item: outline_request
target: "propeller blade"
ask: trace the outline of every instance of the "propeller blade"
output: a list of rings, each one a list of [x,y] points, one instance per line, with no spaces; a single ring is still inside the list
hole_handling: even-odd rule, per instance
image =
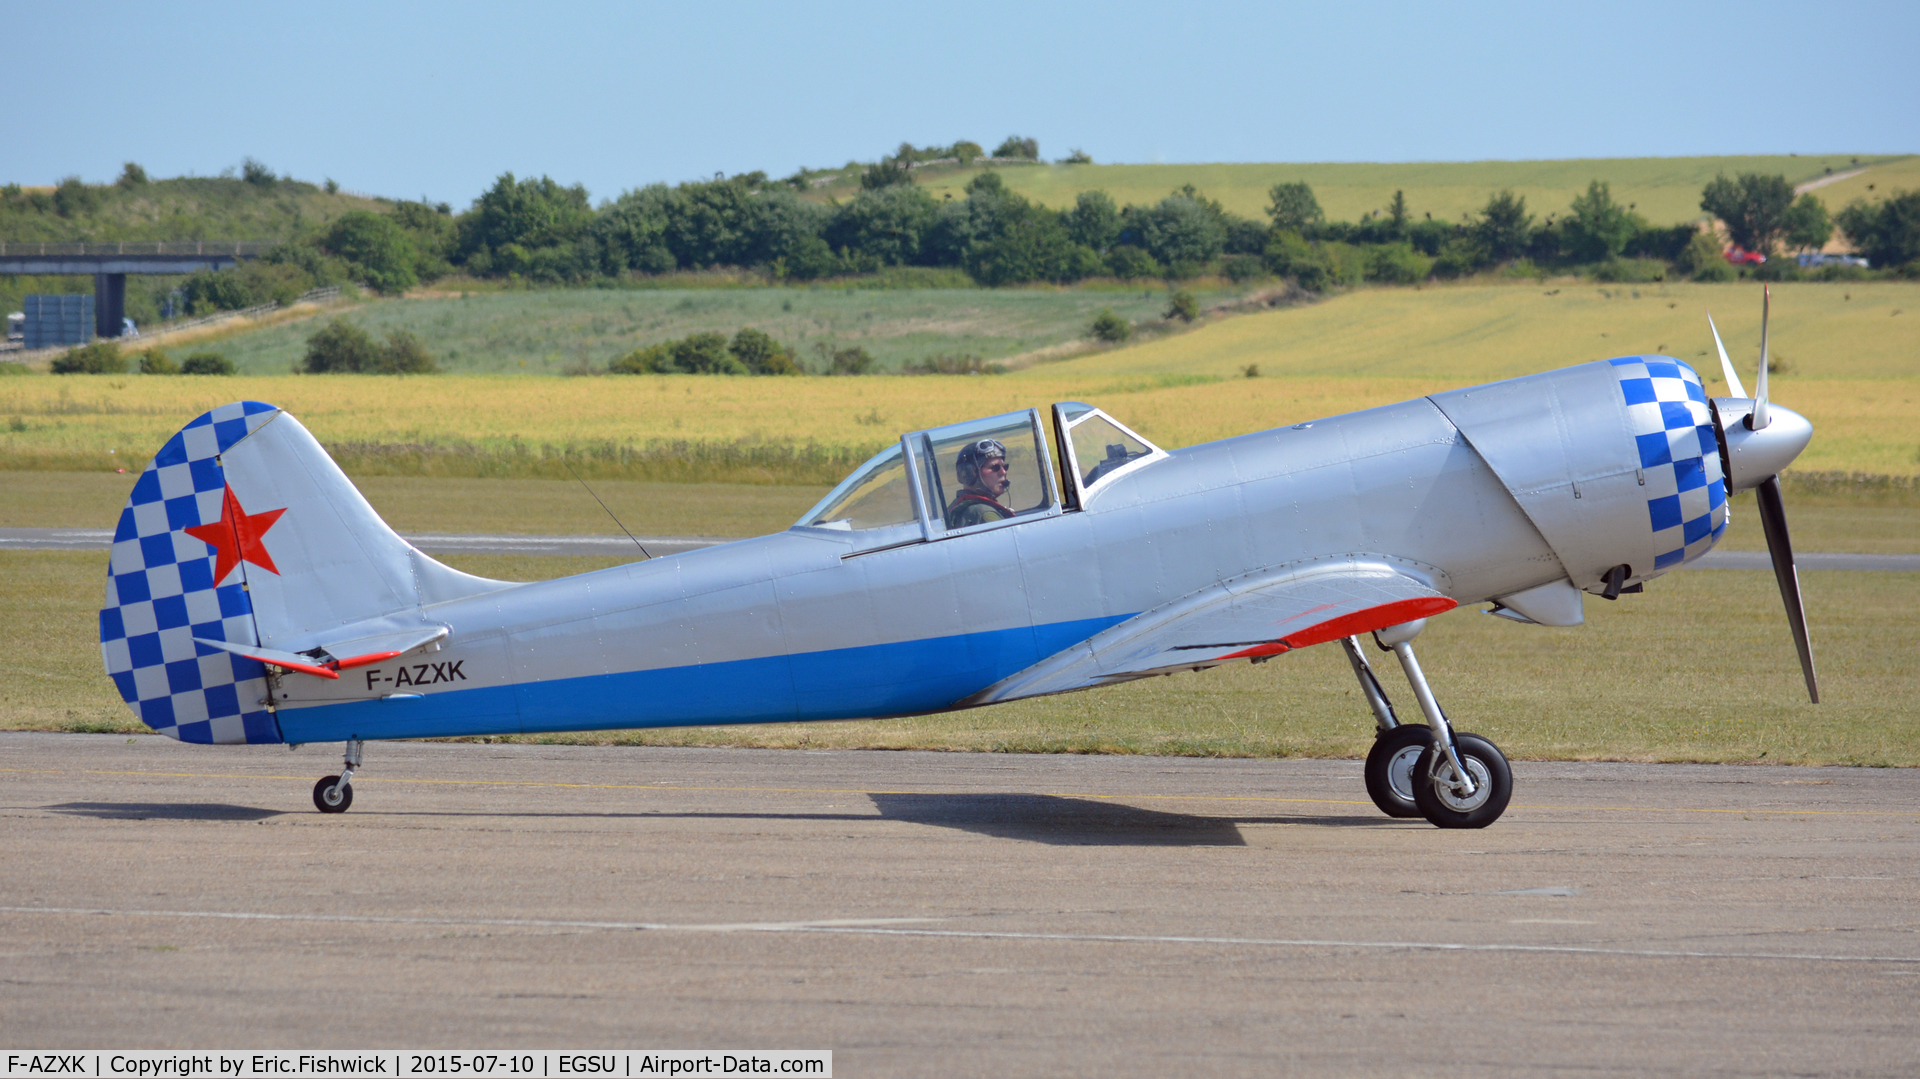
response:
[[[1810,639],[1777,475],[1770,477],[1756,488],[1756,498],[1774,569],[1811,701],[1817,704],[1820,698]]]
[[[1708,317],[1711,331],[1717,348],[1725,379],[1732,397],[1739,398],[1747,397],[1746,391],[1733,366],[1715,325],[1709,313]]]
[[[1771,423],[1767,406],[1768,394],[1768,365],[1769,361],[1768,330],[1770,307],[1770,287],[1763,287],[1763,318],[1761,334],[1761,350],[1754,407],[1747,420],[1749,429],[1756,431],[1765,429]]]

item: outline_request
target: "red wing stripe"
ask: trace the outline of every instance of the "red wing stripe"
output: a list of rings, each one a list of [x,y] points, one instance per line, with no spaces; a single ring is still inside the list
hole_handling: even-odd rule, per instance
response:
[[[1338,617],[1289,635],[1278,641],[1258,645],[1219,657],[1223,660],[1273,655],[1387,627],[1445,612],[1458,606],[1454,600],[1441,596],[1411,598],[1380,605]]]
[[[337,670],[345,670],[377,663],[400,656],[403,652],[397,651],[384,651],[339,659],[330,666]]]

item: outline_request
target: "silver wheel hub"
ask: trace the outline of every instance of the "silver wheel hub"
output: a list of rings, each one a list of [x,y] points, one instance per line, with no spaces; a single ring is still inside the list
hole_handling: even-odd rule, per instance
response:
[[[1385,771],[1388,786],[1395,797],[1410,804],[1414,801],[1414,768],[1425,749],[1422,745],[1415,744],[1401,749],[1389,758]]]
[[[1476,757],[1462,756],[1462,764],[1473,781],[1474,789],[1470,795],[1463,795],[1457,782],[1457,776],[1451,762],[1443,758],[1435,769],[1432,781],[1435,796],[1448,810],[1459,813],[1467,813],[1479,808],[1487,802],[1492,793],[1491,774],[1485,763]]]

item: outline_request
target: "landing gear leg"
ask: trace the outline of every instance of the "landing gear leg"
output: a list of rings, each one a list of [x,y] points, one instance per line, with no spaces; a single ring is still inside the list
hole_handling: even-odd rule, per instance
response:
[[[1409,778],[1414,802],[1422,816],[1439,828],[1475,828],[1488,826],[1503,814],[1511,795],[1511,771],[1505,758],[1491,741],[1472,734],[1455,733],[1437,702],[1415,656],[1411,641],[1424,626],[1424,620],[1378,631],[1376,638],[1393,649],[1430,725],[1430,739],[1412,767]]]
[[[1378,808],[1389,817],[1414,818],[1423,816],[1414,800],[1411,775],[1418,758],[1431,742],[1431,730],[1428,726],[1401,723],[1366,657],[1359,637],[1342,639],[1342,646],[1377,722],[1376,740],[1367,757],[1364,773],[1367,792]]]
[[[321,813],[343,813],[352,805],[353,794],[350,783],[355,771],[361,766],[364,741],[350,738],[345,745],[343,767],[341,775],[324,777],[316,783],[313,793],[313,801]]]

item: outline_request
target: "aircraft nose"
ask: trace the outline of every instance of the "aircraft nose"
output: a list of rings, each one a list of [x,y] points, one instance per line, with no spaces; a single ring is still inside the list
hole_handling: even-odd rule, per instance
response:
[[[1741,398],[1719,398],[1713,402],[1727,453],[1729,492],[1753,489],[1788,466],[1809,444],[1813,431],[1810,421],[1795,411],[1768,402],[1770,420],[1767,427],[1757,431],[1748,429],[1744,419],[1752,412],[1753,401]]]

